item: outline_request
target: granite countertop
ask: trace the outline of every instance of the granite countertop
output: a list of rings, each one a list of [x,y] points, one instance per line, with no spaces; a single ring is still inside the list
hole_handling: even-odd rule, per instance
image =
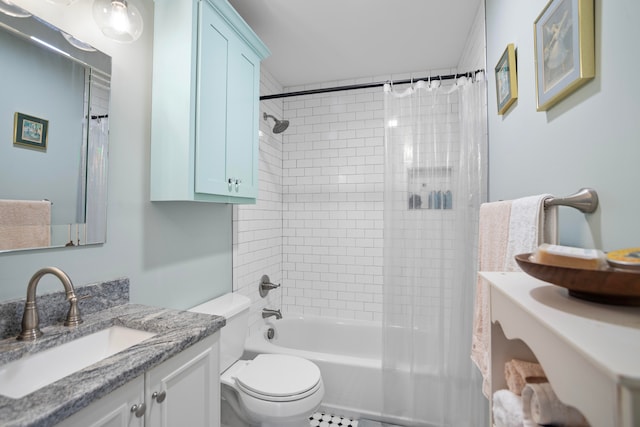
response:
[[[76,327],[66,327],[58,322],[41,328],[43,336],[32,342],[17,341],[14,336],[0,340],[0,366],[30,353],[35,353],[112,326],[121,326],[156,333],[153,337],[40,389],[20,399],[14,399],[0,395],[0,426],[49,426],[57,423],[173,356],[214,333],[225,325],[224,317],[126,303],[87,314],[82,313],[84,322]]]

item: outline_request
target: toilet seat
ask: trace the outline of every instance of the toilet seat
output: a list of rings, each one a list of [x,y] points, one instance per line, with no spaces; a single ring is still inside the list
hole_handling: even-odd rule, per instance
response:
[[[321,385],[321,374],[319,368],[310,361],[296,356],[277,354],[260,354],[235,375],[235,382],[238,388],[248,395],[258,399],[274,402],[288,402],[303,399],[317,392]]]

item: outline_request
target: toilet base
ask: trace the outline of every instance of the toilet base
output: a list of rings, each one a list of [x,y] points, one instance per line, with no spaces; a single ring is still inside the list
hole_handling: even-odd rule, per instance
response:
[[[275,424],[264,422],[261,424],[252,425],[240,417],[227,401],[223,398],[221,401],[221,427],[309,427],[310,425],[308,419],[288,422],[279,421]]]
[[[221,400],[221,427],[253,427],[247,422],[238,416],[236,412],[226,400],[223,397]]]

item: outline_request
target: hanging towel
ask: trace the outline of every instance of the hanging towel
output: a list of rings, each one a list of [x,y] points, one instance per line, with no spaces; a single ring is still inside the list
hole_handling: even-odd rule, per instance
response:
[[[524,419],[527,421],[531,421],[536,424],[549,425],[558,425],[568,427],[588,427],[589,424],[582,414],[576,409],[561,402],[556,395],[548,381],[547,383],[531,384],[527,384],[522,391],[522,404]]]
[[[479,216],[478,271],[521,271],[514,258],[516,254],[531,252],[542,243],[557,242],[557,207],[544,208],[544,200],[552,196],[543,194],[507,201],[503,201],[481,204]],[[483,393],[488,399],[491,393],[490,374],[490,330],[491,326],[489,306],[489,284],[479,276],[476,286],[471,357],[483,376]]]
[[[492,407],[493,421],[495,427],[523,427],[523,410],[521,397],[508,390],[503,389],[496,391],[493,395],[493,403]]]
[[[479,271],[503,271],[508,239],[508,230],[512,201],[501,201],[499,202],[485,203],[480,206],[479,217],[478,264]],[[491,393],[490,378],[490,344],[489,340],[491,324],[489,316],[489,298],[488,283],[478,275],[476,287],[474,310],[474,318],[471,357],[483,376],[483,393],[488,399]]]
[[[0,250],[32,248],[50,246],[51,203],[47,201],[9,200],[0,200]]]
[[[509,222],[509,234],[505,262],[505,271],[521,271],[514,257],[519,254],[533,252],[540,244],[544,243],[557,244],[557,207],[553,206],[548,208],[544,208],[544,201],[552,196],[549,194],[542,194],[513,200]]]
[[[546,377],[542,368],[539,363],[525,361],[517,359],[513,359],[506,363],[505,364],[505,377],[509,390],[517,395],[521,395],[523,389],[528,382],[546,382]]]

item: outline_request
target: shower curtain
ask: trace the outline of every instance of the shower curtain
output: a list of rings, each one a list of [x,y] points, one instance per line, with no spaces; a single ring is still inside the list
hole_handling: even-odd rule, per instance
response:
[[[91,144],[88,148],[88,154],[87,158],[88,166],[87,170],[86,229],[86,243],[88,244],[104,242],[106,237],[107,191],[108,134],[109,124],[109,117],[104,117],[90,120],[90,138]]]
[[[486,86],[482,74],[472,79],[464,77],[448,84],[438,81],[419,81],[403,91],[396,90],[389,84],[385,85],[384,265],[383,318],[383,375],[385,393],[382,412],[394,422],[412,426],[476,427],[488,425],[488,405],[481,392],[481,380],[470,360],[471,331],[476,271],[477,222],[480,203],[485,199],[486,177]]]

